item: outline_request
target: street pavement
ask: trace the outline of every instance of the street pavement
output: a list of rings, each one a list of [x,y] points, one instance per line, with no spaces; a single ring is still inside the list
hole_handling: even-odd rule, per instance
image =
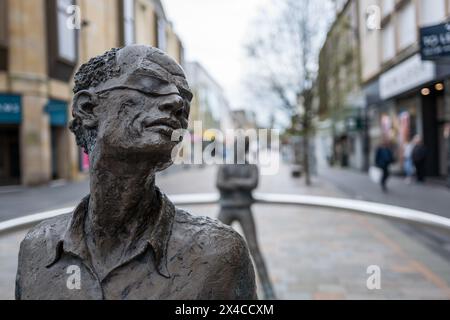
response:
[[[388,192],[384,194],[379,186],[372,182],[366,173],[356,171],[347,169],[329,168],[330,167],[319,170],[320,178],[332,184],[341,191],[343,196],[347,198],[377,202],[404,207],[427,212],[450,218],[450,189],[442,185],[439,185],[428,182],[424,184],[418,184],[414,182],[410,184],[405,183],[404,178],[395,176],[391,177],[388,181]],[[399,228],[408,234],[412,233],[430,248],[450,262],[450,234],[441,232],[431,228],[400,224],[394,224]]]
[[[81,181],[70,183],[62,181],[37,187],[0,187],[0,222],[3,221],[49,210],[75,206],[83,197],[89,193],[89,188],[88,181],[85,179]]]
[[[450,188],[428,182],[424,184],[418,184],[414,182],[410,184],[405,183],[404,178],[393,176],[388,181],[388,193],[383,193],[379,185],[372,182],[367,174],[363,172],[347,169],[332,168],[328,167],[319,169],[320,178],[330,182],[342,191],[346,197],[383,203],[400,206],[436,214],[450,218]]]
[[[286,206],[254,205],[254,214],[257,225],[259,242],[278,298],[283,299],[450,299],[450,262],[431,249],[414,233],[406,233],[399,229],[396,223],[338,210]],[[291,178],[288,166],[282,166],[278,175],[261,177],[259,192],[304,194],[339,197],[349,197],[348,191],[330,181],[322,175],[313,179],[313,187],[306,188],[302,179]],[[177,170],[159,175],[157,183],[163,191],[169,194],[210,192],[215,190],[215,181],[216,169],[212,167],[201,169]],[[13,298],[14,279],[16,267],[18,244],[25,234],[24,230],[0,237],[0,298]],[[369,290],[366,283],[370,275],[366,272],[370,266],[378,267],[381,273],[380,281],[381,289]],[[187,206],[183,208],[194,214],[216,217],[219,208],[214,205],[206,206]],[[63,189],[75,196],[76,190],[84,195],[87,190],[87,183],[74,186]],[[64,203],[69,205],[71,198],[67,197]],[[240,226],[235,225],[236,229],[241,232]],[[33,193],[33,199],[40,200]],[[81,197],[72,200],[76,203]],[[43,190],[40,197],[45,197]]]

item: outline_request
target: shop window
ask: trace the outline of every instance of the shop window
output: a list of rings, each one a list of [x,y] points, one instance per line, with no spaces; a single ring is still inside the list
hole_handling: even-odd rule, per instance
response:
[[[5,0],[0,0],[0,45],[6,45],[7,41],[7,6],[7,1]]]
[[[58,57],[64,60],[66,60],[72,63],[76,62],[77,57],[76,40],[76,28],[70,28],[67,26],[67,22],[71,17],[67,10],[70,6],[74,4],[74,0],[57,0],[57,29]]]
[[[129,45],[135,43],[135,36],[136,38],[135,31],[135,1],[133,0],[124,0],[123,3],[123,40],[124,45]]]
[[[420,22],[421,26],[427,26],[437,24],[444,21],[445,17],[445,8],[446,10],[445,0],[433,0],[433,4],[431,6],[429,0],[420,0]]]
[[[412,44],[417,41],[416,13],[414,2],[411,2],[405,6],[399,11],[398,18],[398,38],[399,50],[405,49]]]
[[[46,0],[47,28],[48,60],[48,70],[50,77],[63,81],[69,81],[78,60],[78,30],[74,27],[69,27],[67,22],[70,21],[71,14],[68,10],[69,6],[76,5],[76,1],[72,0]]]
[[[157,44],[158,48],[164,51],[166,51],[167,47],[167,43],[166,26],[166,22],[164,18],[160,17],[158,17],[157,20]]]
[[[8,62],[7,61],[7,55],[8,49],[7,51],[8,39],[8,22],[7,17],[8,19],[7,10],[7,0],[0,0],[0,70],[6,70]]]

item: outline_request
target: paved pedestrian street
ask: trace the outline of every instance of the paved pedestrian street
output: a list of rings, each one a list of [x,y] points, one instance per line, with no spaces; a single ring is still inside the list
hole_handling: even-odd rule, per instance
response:
[[[254,214],[257,225],[259,241],[277,297],[281,299],[450,299],[450,266],[447,260],[430,249],[412,234],[406,234],[389,221],[382,220],[344,211],[288,206],[254,205]],[[214,188],[215,168],[185,170],[160,176],[158,183],[168,194],[202,192],[211,192]],[[262,177],[258,192],[310,194],[325,196],[342,196],[341,192],[329,183],[316,178],[313,187],[307,189],[301,180],[291,178],[287,167],[282,167],[280,173],[275,176]],[[14,282],[18,245],[24,234],[24,230],[0,237],[0,298],[13,299]],[[183,207],[195,214],[215,217],[219,208],[213,204],[206,206]],[[373,270],[380,270],[380,289],[373,289],[374,277]],[[193,183],[188,186],[179,181],[200,181],[197,185]],[[258,296],[263,297],[261,290]]]
[[[260,245],[278,298],[283,299],[450,299],[450,270],[448,262],[418,242],[387,223],[376,219],[363,217],[349,213],[320,209],[267,206],[256,206],[254,212],[257,224]],[[381,271],[381,288],[377,290],[368,290],[367,285],[367,268],[371,266],[378,266]],[[197,214],[209,215],[218,209],[212,206],[193,208]]]

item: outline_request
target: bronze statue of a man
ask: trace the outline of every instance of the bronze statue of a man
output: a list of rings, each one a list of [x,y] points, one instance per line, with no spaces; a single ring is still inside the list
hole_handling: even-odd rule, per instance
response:
[[[263,290],[265,298],[273,301],[276,297],[266,266],[263,256],[258,246],[256,227],[251,208],[253,201],[252,191],[257,188],[259,179],[259,170],[257,165],[249,163],[249,141],[245,140],[243,163],[239,164],[238,159],[243,157],[235,152],[235,164],[231,164],[221,165],[218,169],[216,185],[220,192],[220,210],[218,219],[225,224],[230,226],[235,222],[239,222],[241,226],[253,259]]]
[[[21,243],[16,284],[16,299],[256,299],[253,266],[244,240],[230,228],[211,219],[192,216],[183,210],[177,209],[155,184],[155,173],[171,165],[171,152],[178,142],[171,139],[174,130],[186,128],[192,96],[182,69],[174,60],[160,50],[148,46],[135,45],[111,50],[81,66],[75,77],[75,81],[71,129],[75,134],[78,144],[88,152],[90,159],[90,194],[82,200],[73,213],[45,221],[32,229]]]

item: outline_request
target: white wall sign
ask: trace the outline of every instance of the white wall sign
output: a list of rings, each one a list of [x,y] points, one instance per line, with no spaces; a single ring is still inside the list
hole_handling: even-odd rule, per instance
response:
[[[436,67],[434,62],[426,61],[421,60],[420,54],[417,54],[410,58],[381,75],[380,80],[380,96],[382,100],[390,98],[433,80],[436,75]]]

